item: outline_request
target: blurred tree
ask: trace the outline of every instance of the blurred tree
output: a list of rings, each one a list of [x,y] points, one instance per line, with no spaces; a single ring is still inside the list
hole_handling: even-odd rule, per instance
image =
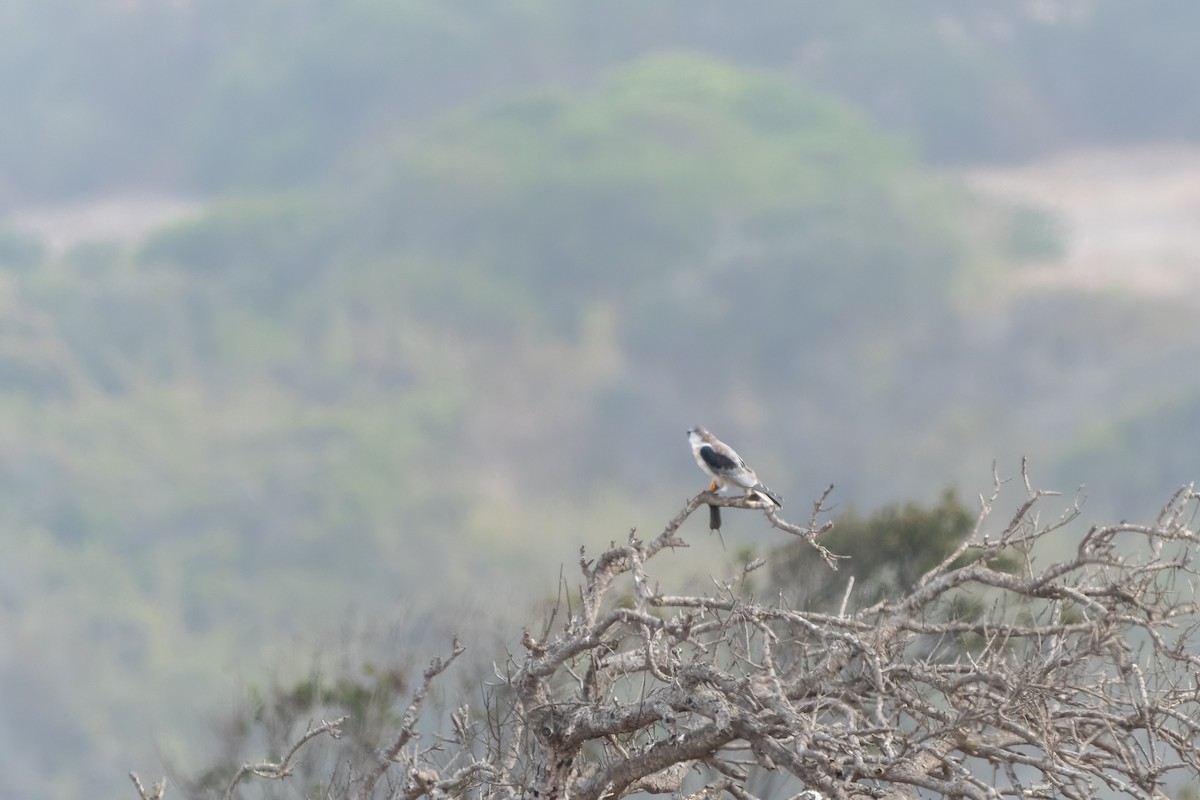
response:
[[[1076,440],[1065,448],[1060,471],[1082,482],[1086,490],[1097,493],[1096,502],[1106,510],[1119,509],[1121,513],[1131,513],[1144,508],[1146,498],[1182,480],[1196,480],[1200,473],[1200,456],[1191,437],[1182,433],[1191,429],[1200,412],[1200,391],[1194,389],[1167,397],[1153,396],[1143,408],[1123,416],[1095,423],[1080,433]]]
[[[443,260],[486,264],[498,276],[554,297],[541,323],[552,331],[573,332],[589,306],[613,302],[620,310],[624,339],[645,358],[675,354],[682,336],[714,356],[733,356],[731,340],[716,333],[743,319],[784,327],[796,315],[816,326],[859,329],[889,327],[902,312],[910,319],[933,318],[955,288],[954,271],[959,259],[951,192],[920,174],[910,156],[835,100],[767,74],[741,70],[697,56],[677,54],[643,61],[617,72],[592,97],[544,94],[454,114],[406,140],[386,171],[379,171],[380,154],[364,157],[371,172],[354,202],[353,221],[383,249],[402,248],[437,254]],[[804,353],[770,353],[795,363]]]
[[[996,5],[982,0],[920,0],[886,9],[815,2],[762,2],[749,9],[734,3],[674,0],[653,4],[548,0],[501,6],[472,0],[364,0],[332,5],[312,0],[216,0],[204,3],[98,3],[81,0],[12,0],[0,13],[0,91],[6,114],[27,124],[0,129],[1,199],[69,196],[150,186],[200,193],[291,188],[322,180],[350,152],[450,108],[520,88],[586,84],[629,60],[679,47],[793,76],[848,99],[886,127],[907,136],[927,158],[960,162],[1016,158],[1080,143],[1191,139],[1200,134],[1200,115],[1186,102],[1196,6],[1184,0],[1157,3],[1153,10],[1117,1]]]
[[[25,271],[42,263],[46,255],[43,243],[37,236],[29,232],[10,227],[0,227],[0,270],[9,271]]]
[[[911,590],[921,576],[967,540],[975,529],[976,517],[961,504],[952,490],[946,489],[936,505],[924,506],[914,502],[888,506],[865,518],[851,511],[839,516],[832,531],[822,537],[822,542],[835,552],[854,554],[833,574],[810,548],[798,543],[784,547],[771,558],[771,585],[791,607],[834,612],[847,589],[847,579],[854,579],[851,609],[867,606],[886,598],[900,597]],[[1003,563],[993,561],[994,568],[1003,568]]]

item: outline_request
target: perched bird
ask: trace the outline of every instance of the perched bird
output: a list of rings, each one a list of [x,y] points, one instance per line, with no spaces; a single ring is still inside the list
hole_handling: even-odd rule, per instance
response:
[[[720,441],[703,427],[695,426],[687,431],[695,459],[702,470],[714,478],[709,491],[720,489],[730,485],[742,488],[749,494],[755,494],[768,500],[778,507],[782,507],[782,499],[759,481],[755,473],[730,446]]]

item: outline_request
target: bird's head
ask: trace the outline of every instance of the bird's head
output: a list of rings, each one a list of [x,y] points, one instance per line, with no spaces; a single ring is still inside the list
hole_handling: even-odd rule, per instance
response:
[[[687,430],[689,441],[694,445],[703,442],[711,441],[713,437],[706,429],[700,426],[693,426]]]

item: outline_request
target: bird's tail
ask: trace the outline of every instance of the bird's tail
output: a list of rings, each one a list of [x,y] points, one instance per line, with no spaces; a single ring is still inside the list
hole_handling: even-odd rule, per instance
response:
[[[781,508],[783,504],[782,498],[760,482],[754,485],[751,490],[767,498],[778,507]]]

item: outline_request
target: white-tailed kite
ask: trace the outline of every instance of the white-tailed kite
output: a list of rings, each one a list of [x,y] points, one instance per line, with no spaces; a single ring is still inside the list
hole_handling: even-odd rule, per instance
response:
[[[720,441],[703,427],[697,426],[690,428],[687,432],[694,456],[700,468],[714,478],[709,491],[720,489],[730,485],[742,488],[749,494],[754,494],[765,498],[777,506],[782,508],[782,499],[759,481],[755,473],[730,446]]]

